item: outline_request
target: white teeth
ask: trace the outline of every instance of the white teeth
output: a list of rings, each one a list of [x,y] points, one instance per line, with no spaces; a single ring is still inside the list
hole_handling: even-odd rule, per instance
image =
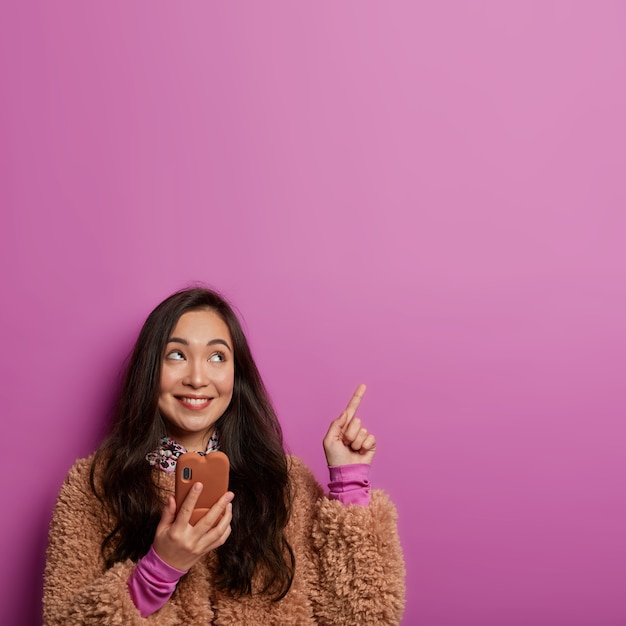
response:
[[[206,403],[209,400],[206,398],[194,398],[184,397],[180,399],[186,404],[194,405],[198,406]]]

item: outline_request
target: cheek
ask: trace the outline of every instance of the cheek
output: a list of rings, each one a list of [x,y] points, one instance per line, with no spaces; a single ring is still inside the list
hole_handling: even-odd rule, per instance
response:
[[[219,386],[223,394],[232,393],[234,385],[234,371],[231,367],[229,369],[221,372],[219,377],[215,379],[215,383]]]
[[[170,371],[169,372],[167,368],[163,368],[161,373],[160,380],[160,385],[159,389],[160,393],[166,392],[172,385],[174,381],[174,377]]]

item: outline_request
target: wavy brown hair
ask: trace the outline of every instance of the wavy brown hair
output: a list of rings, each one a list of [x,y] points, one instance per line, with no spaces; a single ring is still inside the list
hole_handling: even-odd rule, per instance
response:
[[[107,568],[126,559],[137,561],[150,550],[161,513],[161,497],[145,455],[158,448],[160,439],[166,435],[165,423],[158,410],[161,367],[167,341],[179,318],[188,311],[213,310],[228,326],[233,343],[234,361],[234,388],[231,403],[215,425],[220,438],[220,449],[228,455],[231,466],[229,488],[236,495],[230,537],[217,551],[219,567],[217,585],[235,596],[252,594],[252,576],[258,571],[263,582],[262,593],[269,593],[279,601],[291,587],[295,568],[295,556],[285,536],[291,505],[290,484],[281,428],[253,358],[241,324],[229,303],[217,292],[196,286],[173,294],[156,307],[143,325],[128,364],[108,435],[96,453],[91,469],[91,488],[112,515],[113,528],[101,544]]]

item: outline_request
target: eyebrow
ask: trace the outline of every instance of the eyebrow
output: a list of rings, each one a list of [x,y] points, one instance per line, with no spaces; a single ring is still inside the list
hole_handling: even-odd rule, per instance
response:
[[[218,338],[210,340],[207,344],[207,346],[219,345],[223,345],[229,349],[232,353],[232,349],[230,346],[225,340]],[[168,341],[168,343],[179,343],[183,345],[189,345],[189,343],[186,339],[178,337],[171,337]]]

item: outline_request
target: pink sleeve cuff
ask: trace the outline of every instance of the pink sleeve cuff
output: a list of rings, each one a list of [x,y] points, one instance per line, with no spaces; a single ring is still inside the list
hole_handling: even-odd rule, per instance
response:
[[[138,562],[127,583],[131,597],[140,614],[144,618],[160,609],[169,599],[173,593],[179,580],[186,572],[177,569],[164,562],[151,547],[150,551]]]
[[[333,466],[329,466],[330,477],[329,488],[329,498],[337,500],[346,505],[353,504],[366,507],[370,501],[369,464],[352,464],[354,465]]]

